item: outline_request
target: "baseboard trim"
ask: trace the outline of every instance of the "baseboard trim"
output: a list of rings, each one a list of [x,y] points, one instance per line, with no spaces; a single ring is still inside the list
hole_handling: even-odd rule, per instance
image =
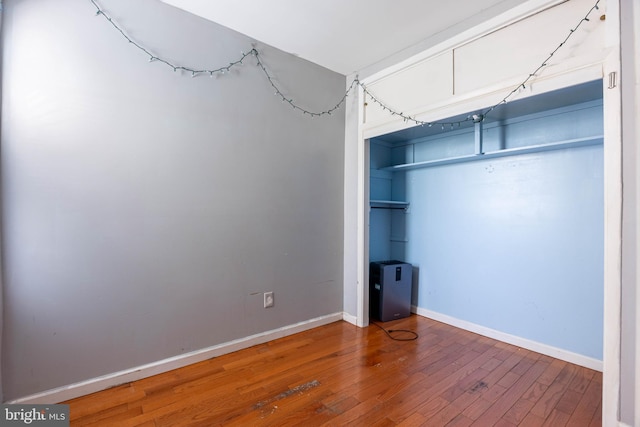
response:
[[[427,309],[412,306],[412,312],[422,316],[491,338],[543,354],[591,369],[602,372],[603,370],[603,362],[599,360],[548,345],[509,334],[479,325],[443,314]]]
[[[129,369],[98,377],[5,402],[11,404],[53,404],[107,389],[119,385],[145,378],[209,359],[300,332],[308,330],[344,319],[344,313],[338,312],[257,334],[166,359]]]
[[[356,326],[358,326],[357,323],[357,316],[354,316],[348,313],[344,312],[343,314],[343,318],[342,319],[347,322]]]

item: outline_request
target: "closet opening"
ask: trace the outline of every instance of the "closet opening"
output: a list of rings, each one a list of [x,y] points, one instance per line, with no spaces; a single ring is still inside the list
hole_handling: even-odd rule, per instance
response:
[[[602,371],[603,345],[604,244],[603,101],[602,81],[598,80],[506,103],[483,116],[481,110],[439,120],[432,126],[418,126],[372,138],[369,142],[369,261],[400,260],[413,266],[411,305],[413,312],[510,342],[517,341],[519,345]]]

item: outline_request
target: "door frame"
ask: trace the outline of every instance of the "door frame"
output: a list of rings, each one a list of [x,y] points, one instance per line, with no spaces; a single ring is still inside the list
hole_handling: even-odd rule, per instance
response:
[[[619,4],[617,0],[607,1],[607,30],[608,44],[613,47],[605,60],[600,64],[599,77],[603,82],[604,146],[604,261],[603,378],[603,426],[619,426],[621,360],[620,355],[621,333],[621,310],[622,268],[622,147],[621,100],[620,84],[610,89],[607,79],[610,73],[620,73],[620,31]],[[361,327],[368,326],[368,299],[369,215],[369,139],[407,126],[399,121],[373,131],[364,129],[363,123],[366,114],[362,88],[359,87],[350,104],[357,112],[347,112],[347,122],[356,119],[355,129],[346,129],[347,146],[351,136],[357,135],[356,157],[358,162],[355,172],[345,160],[345,178],[349,173],[357,172],[356,220],[357,224],[356,277],[357,314],[354,323]],[[397,64],[360,81],[366,84],[396,71],[406,64]],[[574,72],[558,76],[557,84],[559,88],[579,83],[574,80]],[[466,111],[463,104],[457,106],[462,114]],[[345,199],[345,220],[349,208]],[[345,253],[345,263],[351,254]],[[578,75],[585,70],[577,70]]]

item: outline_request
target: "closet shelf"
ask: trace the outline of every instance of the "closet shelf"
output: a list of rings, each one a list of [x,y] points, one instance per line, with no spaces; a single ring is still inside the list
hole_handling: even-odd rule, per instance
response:
[[[403,201],[381,200],[370,200],[370,207],[380,209],[405,209],[409,206],[409,202]]]
[[[481,154],[473,154],[442,159],[424,161],[414,163],[402,164],[381,168],[381,170],[392,171],[397,171],[417,169],[457,163],[469,162],[479,160],[496,158],[510,156],[514,155],[540,152],[603,144],[603,135],[581,138],[561,141],[550,143],[492,151]]]

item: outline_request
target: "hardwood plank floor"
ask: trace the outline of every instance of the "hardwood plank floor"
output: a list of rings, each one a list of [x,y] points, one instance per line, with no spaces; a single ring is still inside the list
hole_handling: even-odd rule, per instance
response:
[[[602,374],[588,369],[414,315],[408,318],[382,324],[387,329],[408,329],[419,333],[419,339],[412,341],[394,341],[375,325],[362,329],[345,322],[335,323],[69,401],[72,426],[281,426],[294,425],[317,426],[482,426],[601,426]],[[407,333],[395,332],[394,337],[409,337]]]

